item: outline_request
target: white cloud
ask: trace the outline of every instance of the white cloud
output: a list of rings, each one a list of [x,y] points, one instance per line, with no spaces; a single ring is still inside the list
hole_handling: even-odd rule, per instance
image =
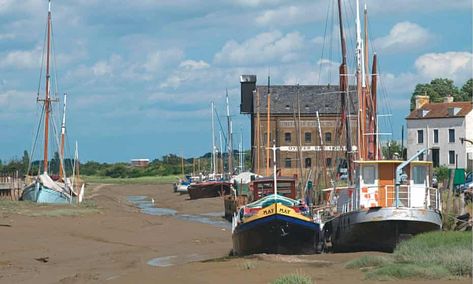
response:
[[[294,32],[284,35],[278,31],[273,31],[259,34],[252,38],[248,39],[241,43],[232,40],[226,43],[222,49],[215,55],[214,60],[216,63],[225,64],[241,65],[250,64],[257,64],[273,62],[292,62],[297,60],[300,56],[300,54],[307,45],[305,38],[298,32]]]
[[[41,49],[42,48],[38,47],[32,50],[16,50],[8,52],[2,55],[2,57],[0,60],[0,67],[5,68],[26,69],[39,68],[41,63]]]
[[[291,3],[291,5],[285,6],[281,6],[273,9],[269,9],[260,13],[255,20],[257,24],[265,26],[287,26],[304,23],[311,22],[316,22],[325,19],[326,9],[328,4],[324,2],[320,2],[312,3],[304,2],[306,3]]]
[[[181,68],[193,70],[197,70],[209,68],[210,66],[208,63],[202,60],[197,61],[193,60],[188,60],[181,62],[179,66]]]
[[[420,75],[430,78],[436,78],[440,77],[453,79],[457,84],[461,81],[464,81],[472,76],[472,72],[473,54],[469,52],[455,52],[440,53],[430,53],[420,56],[415,62],[415,66]]]
[[[169,49],[167,50],[161,50],[155,51],[148,55],[147,61],[143,65],[144,69],[148,72],[152,73],[157,71],[162,70],[170,65],[174,65],[182,59],[184,55],[183,51],[180,49]]]
[[[388,52],[392,52],[411,51],[417,48],[424,47],[433,39],[433,35],[426,29],[414,23],[406,21],[395,24],[394,26],[393,26],[388,35],[374,40],[374,46],[378,49],[385,53]]]

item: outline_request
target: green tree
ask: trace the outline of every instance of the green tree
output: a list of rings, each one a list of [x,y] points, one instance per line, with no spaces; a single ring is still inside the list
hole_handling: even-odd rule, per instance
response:
[[[390,140],[392,141],[388,141],[388,142],[386,145],[382,146],[382,150],[383,156],[387,159],[402,158],[403,153],[403,149],[401,149],[401,145],[396,141],[394,140]]]
[[[461,100],[464,101],[472,101],[473,91],[473,79],[469,79],[463,86],[461,89]]]
[[[443,98],[449,96],[453,96],[454,101],[463,101],[462,91],[461,93],[459,90],[454,84],[453,80],[448,79],[444,78],[438,78],[433,80],[427,84],[417,84],[415,88],[414,92],[411,98],[411,112],[415,107],[415,97],[419,95],[425,95],[429,96],[431,102],[435,103],[439,103],[443,101]]]
[[[22,159],[23,169],[23,173],[25,173],[26,174],[28,170],[30,160],[29,157],[28,151],[24,150],[23,156]]]

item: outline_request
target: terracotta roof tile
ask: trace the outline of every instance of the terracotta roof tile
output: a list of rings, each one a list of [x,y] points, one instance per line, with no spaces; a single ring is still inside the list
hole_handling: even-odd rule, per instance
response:
[[[473,102],[452,102],[450,103],[430,103],[426,104],[420,108],[412,111],[405,119],[422,119],[441,118],[460,117],[464,117],[473,110]],[[461,109],[454,115],[449,114],[449,109],[456,108]]]

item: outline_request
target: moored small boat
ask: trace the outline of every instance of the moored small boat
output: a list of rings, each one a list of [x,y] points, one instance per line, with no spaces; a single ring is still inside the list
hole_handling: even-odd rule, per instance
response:
[[[37,177],[36,177],[35,181],[30,184],[23,189],[22,195],[20,199],[26,201],[30,201],[40,203],[67,204],[72,203],[77,203],[77,196],[70,188],[70,186],[66,186],[65,184],[56,182],[52,180],[50,176],[46,174],[43,174]]]
[[[187,190],[190,197],[190,199],[210,198],[217,197],[227,195],[230,193],[231,183],[224,181],[203,181],[205,182],[192,183],[188,186]]]

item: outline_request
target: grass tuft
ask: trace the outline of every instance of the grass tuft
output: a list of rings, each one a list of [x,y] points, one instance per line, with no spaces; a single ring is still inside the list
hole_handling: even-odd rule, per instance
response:
[[[256,268],[256,263],[251,261],[245,261],[245,262],[241,264],[240,268],[242,269],[240,270],[251,270]]]
[[[311,278],[310,277],[299,272],[295,273],[293,273],[281,276],[272,282],[270,283],[275,284],[312,284],[313,282]]]
[[[392,260],[386,257],[382,256],[376,256],[366,255],[359,258],[349,261],[345,266],[345,268],[352,269],[371,267],[375,267],[387,264],[392,263]]]
[[[18,201],[0,200],[0,212],[3,215],[15,214],[20,215],[34,217],[38,217],[42,216],[49,217],[72,216],[80,216],[99,213],[100,211],[97,207],[94,200],[85,200],[79,205],[75,204],[65,205],[48,204],[36,203],[28,201]]]
[[[383,281],[384,280],[411,279],[440,279],[449,277],[450,275],[449,271],[445,268],[441,266],[437,265],[429,266],[423,266],[415,264],[391,263],[374,269],[366,273],[366,279]]]
[[[472,277],[472,232],[453,232],[432,232],[418,235],[410,239],[400,243],[393,253],[391,258],[369,256],[365,256],[351,261],[346,264],[345,268],[360,268],[373,267],[365,273],[367,279],[383,280],[406,279],[434,279]]]

